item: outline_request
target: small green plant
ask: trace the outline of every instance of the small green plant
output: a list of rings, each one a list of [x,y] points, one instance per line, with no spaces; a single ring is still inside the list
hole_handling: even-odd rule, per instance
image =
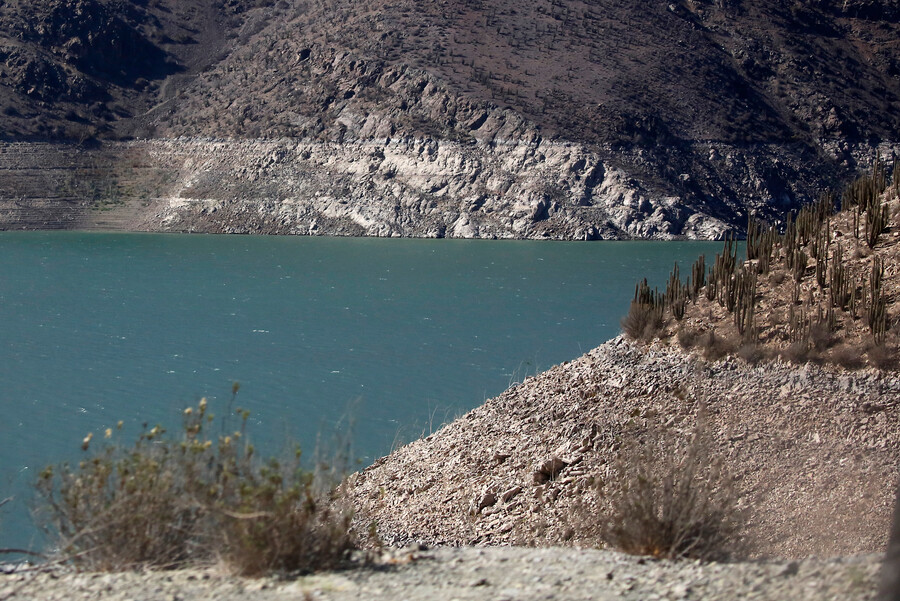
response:
[[[642,444],[626,450],[616,466],[613,480],[603,485],[600,493],[606,495],[611,511],[600,525],[600,536],[606,543],[627,553],[664,558],[723,559],[737,550],[737,536],[741,522],[734,480],[724,471],[722,462],[711,455],[711,446],[702,412],[693,433],[687,443],[670,432],[661,429],[651,430]]]
[[[312,473],[301,468],[299,449],[285,465],[274,459],[258,461],[253,447],[246,439],[245,430],[249,412],[237,408],[240,428],[213,438],[209,434],[213,420],[205,398],[184,411],[182,433],[172,438],[159,426],[145,430],[131,447],[113,442],[113,429],[105,430],[106,442],[96,454],[90,451],[92,435],[85,437],[81,448],[89,455],[75,467],[67,464],[44,469],[35,487],[43,501],[42,525],[50,533],[60,553],[73,564],[90,569],[113,571],[140,567],[169,568],[223,558],[238,574],[255,575],[272,572],[309,571],[336,566],[354,546],[349,532],[349,514],[333,508],[334,483],[319,483]]]

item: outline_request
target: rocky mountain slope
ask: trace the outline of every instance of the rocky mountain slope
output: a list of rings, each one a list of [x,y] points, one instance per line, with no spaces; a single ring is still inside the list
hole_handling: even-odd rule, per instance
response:
[[[310,231],[312,222],[347,221],[321,233],[525,237],[713,237],[745,226],[748,211],[774,218],[850,174],[880,146],[886,152],[896,143],[900,94],[900,14],[892,2],[869,0],[823,0],[787,3],[770,0],[690,0],[621,3],[604,0],[540,0],[524,6],[515,2],[381,0],[364,4],[346,0],[214,1],[11,0],[0,4],[0,95],[5,139],[86,141],[136,137],[167,140],[165,160],[177,174],[172,185],[152,186],[149,195],[168,204],[164,217],[149,213],[144,228],[265,231],[264,222],[280,223],[299,203],[302,215],[276,231]],[[324,178],[298,169],[235,199],[232,173],[266,160],[275,142],[286,156],[305,143],[302,156],[330,143]],[[198,137],[233,141],[241,156],[224,165],[196,158]],[[228,201],[227,218],[186,210],[178,199]],[[428,182],[424,184],[377,160],[380,153],[397,155]],[[539,159],[559,146],[575,148],[573,160]],[[422,146],[449,157],[443,164],[421,164]],[[357,192],[346,207],[322,202],[348,188]],[[183,180],[207,179],[202,198]],[[260,214],[260,225],[241,223],[243,214]],[[159,157],[161,145],[149,144],[145,153]],[[134,200],[127,190],[117,191],[124,204]],[[99,160],[114,173],[116,161]],[[30,198],[26,185],[19,200]]]
[[[83,141],[94,137],[113,138],[129,134],[129,120],[173,93],[173,88],[228,55],[228,41],[253,3],[240,0],[217,1],[187,0],[120,1],[116,0],[6,0],[0,4],[0,104],[3,116],[0,134],[5,139]]]

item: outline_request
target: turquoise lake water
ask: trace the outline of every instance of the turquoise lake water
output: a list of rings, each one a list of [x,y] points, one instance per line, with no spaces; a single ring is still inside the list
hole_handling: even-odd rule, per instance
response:
[[[234,381],[242,385],[235,404],[252,410],[248,431],[256,444],[275,452],[286,439],[296,440],[310,450],[319,432],[343,431],[353,421],[353,453],[363,465],[478,405],[525,377],[576,357],[616,335],[638,278],[663,287],[675,260],[685,274],[701,252],[711,259],[722,243],[684,242],[547,242],[361,239],[39,232],[0,232],[0,401],[0,500],[13,495],[15,500],[0,509],[0,547],[41,547],[28,515],[30,485],[43,465],[79,459],[81,438],[124,421],[126,441],[145,423],[179,427],[181,409],[207,396],[214,412],[223,413]]]

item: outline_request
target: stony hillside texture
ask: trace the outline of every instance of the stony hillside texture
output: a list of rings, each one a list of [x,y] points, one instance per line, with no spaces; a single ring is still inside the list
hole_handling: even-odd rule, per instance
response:
[[[161,200],[145,227],[194,231],[391,236],[576,239],[667,238],[678,235],[701,239],[722,236],[728,224],[707,215],[695,213],[671,198],[655,199],[620,170],[604,165],[595,154],[581,145],[530,139],[520,140],[514,135],[501,144],[479,145],[429,139],[388,139],[381,141],[312,142],[266,141],[157,142],[143,146],[152,160],[158,160],[183,178],[177,181],[178,191]]]
[[[230,39],[254,4],[251,0],[158,0],[148,1],[89,0],[6,0],[0,4],[0,105],[3,115],[0,134],[4,139],[55,141],[113,138],[129,134],[130,120],[173,94],[177,86],[226,56]]]
[[[449,545],[587,545],[598,544],[595,525],[608,509],[599,482],[609,481],[622,450],[653,427],[662,427],[682,439],[691,433],[699,407],[704,405],[715,450],[736,476],[747,512],[746,554],[754,556],[798,557],[881,552],[887,539],[900,445],[900,376],[871,369],[852,372],[834,367],[796,366],[778,361],[755,367],[736,357],[710,362],[672,346],[644,346],[619,337],[570,362],[530,378],[432,434],[396,451],[350,479],[349,493],[362,533],[373,523],[385,542],[404,544],[410,541]]]
[[[504,237],[620,238],[714,237],[745,226],[748,211],[774,218],[851,174],[880,147],[886,152],[895,144],[900,97],[899,12],[891,1],[841,0],[784,3],[771,0],[681,0],[677,2],[537,1],[372,2],[279,0],[207,2],[77,0],[11,1],[0,4],[0,101],[5,139],[108,143],[117,138],[157,139],[145,151],[171,168],[174,185],[140,184],[153,202],[139,202],[129,189],[117,190],[116,204],[129,204],[128,217],[108,221],[119,225],[140,214],[146,229],[280,231],[346,233]],[[299,147],[315,157],[266,174],[270,185],[241,181],[241,170],[270,162],[273,144],[288,162]],[[202,159],[209,138],[231,145],[222,158]],[[27,205],[43,203],[27,183],[12,197]],[[195,199],[224,205],[213,214],[186,209]],[[121,170],[115,151],[98,159],[98,169]],[[420,147],[440,158],[422,165]],[[186,178],[206,181],[202,188],[182,185]],[[571,161],[549,149],[572,148]],[[101,202],[75,193],[72,203]],[[345,207],[324,200],[344,194]]]
[[[603,519],[611,513],[625,457],[625,484],[638,478],[632,449],[664,436],[666,452],[674,455],[702,422],[712,450],[735,480],[745,521],[742,541],[731,550],[738,556],[781,557],[827,556],[879,552],[886,543],[900,456],[900,377],[897,370],[898,304],[898,216],[900,212],[900,168],[889,178],[882,165],[849,186],[840,197],[841,212],[834,212],[837,199],[827,197],[789,221],[783,232],[756,228],[746,245],[750,260],[744,260],[730,240],[707,271],[699,260],[683,285],[674,274],[664,292],[638,291],[622,327],[639,341],[620,336],[577,359],[530,378],[427,437],[406,445],[348,480],[359,532],[374,531],[386,542],[467,545],[600,545]],[[738,321],[742,308],[753,314]]]

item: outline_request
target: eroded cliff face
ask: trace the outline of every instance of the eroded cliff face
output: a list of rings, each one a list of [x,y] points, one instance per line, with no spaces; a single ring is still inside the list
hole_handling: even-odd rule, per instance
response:
[[[166,226],[207,231],[257,231],[399,236],[457,236],[583,239],[604,238],[719,238],[728,230],[741,230],[750,212],[772,219],[814,196],[836,176],[835,171],[853,169],[856,159],[846,146],[828,154],[803,144],[668,140],[642,145],[600,144],[549,133],[519,112],[462,94],[425,70],[359,58],[351,53],[316,44],[298,51],[295,41],[278,38],[259,48],[271,58],[268,71],[248,73],[239,57],[202,76],[183,98],[148,115],[147,124],[171,141],[152,145],[157,158],[167,153],[194,155],[190,167],[204,166],[170,196],[182,198],[161,209]],[[171,136],[197,130],[219,139],[236,130],[263,138],[214,142],[171,140]],[[233,89],[238,78],[247,91],[239,95]],[[203,205],[182,199],[217,201]]]
[[[154,231],[405,237],[495,238],[579,240],[606,239],[717,239],[740,228],[741,210],[771,215],[774,208],[791,206],[786,197],[776,197],[783,176],[773,177],[767,154],[752,149],[710,144],[694,149],[721,165],[721,173],[730,173],[733,186],[746,188],[758,204],[709,206],[675,190],[662,191],[624,168],[605,161],[601,153],[585,145],[545,140],[533,134],[521,140],[454,141],[419,138],[393,138],[345,141],[172,139],[108,143],[95,148],[23,143],[0,145],[0,226],[4,229],[42,229],[75,228]],[[686,189],[697,175],[685,176]],[[634,155],[635,165],[648,157]]]
[[[157,141],[141,143],[151,161],[180,174],[165,196],[160,197],[142,225],[148,229],[241,233],[263,233],[476,238],[542,238],[576,240],[630,238],[716,238],[729,227],[714,217],[684,208],[677,198],[654,198],[622,170],[609,166],[582,146],[538,140],[482,144],[413,139],[388,139],[380,141],[331,142],[261,141]]]

